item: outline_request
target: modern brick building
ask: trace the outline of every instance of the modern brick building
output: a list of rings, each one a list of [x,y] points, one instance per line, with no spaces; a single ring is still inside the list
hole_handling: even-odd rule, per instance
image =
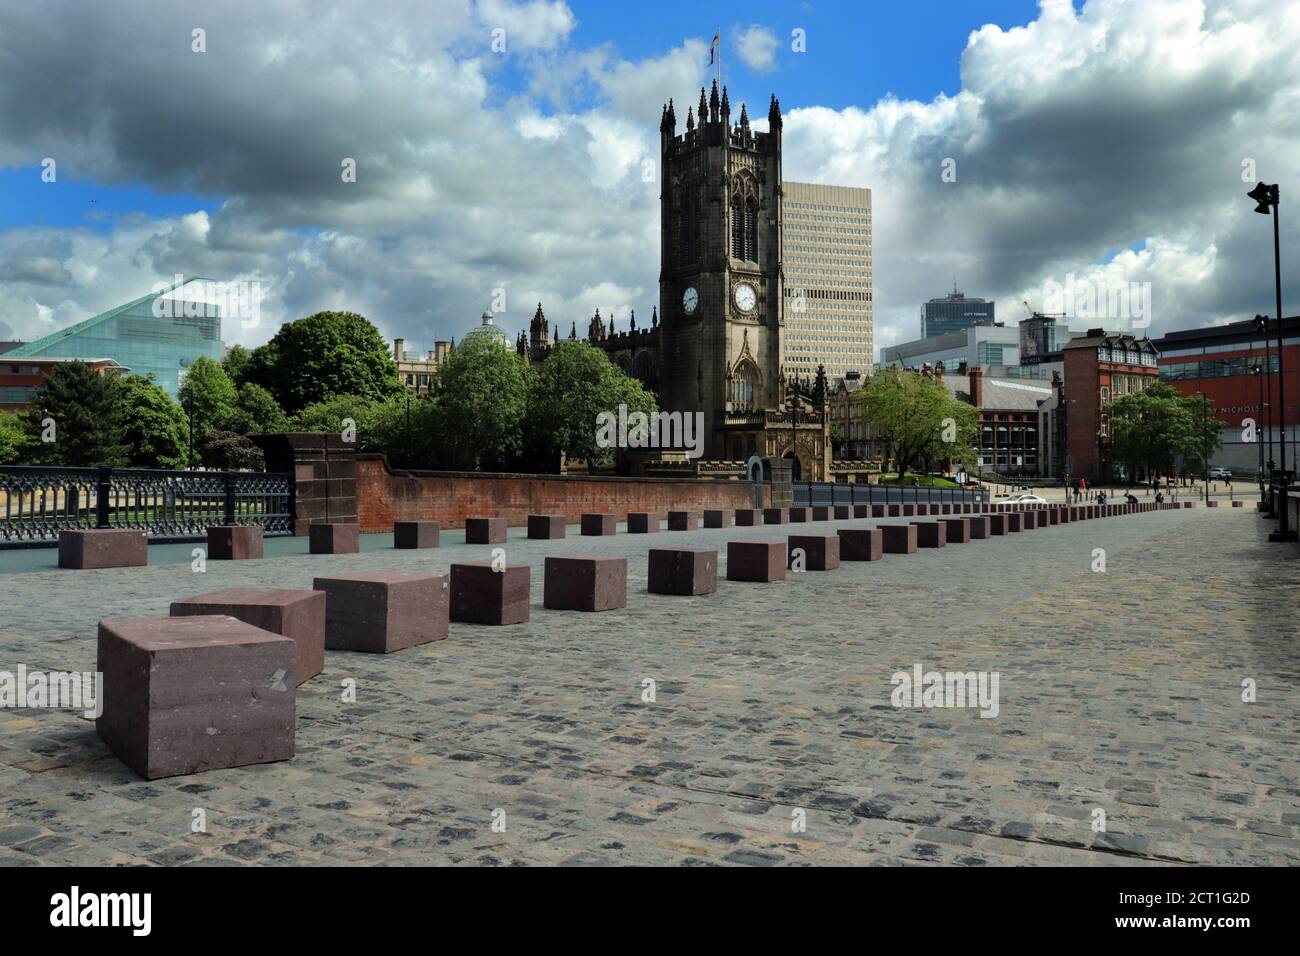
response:
[[[1266,457],[1270,437],[1274,445],[1274,461],[1278,460],[1276,444],[1284,434],[1288,445],[1288,469],[1294,468],[1292,450],[1296,446],[1300,424],[1300,315],[1285,318],[1283,328],[1283,398],[1277,397],[1277,371],[1278,365],[1276,327],[1271,328],[1266,351],[1264,336],[1251,320],[1169,333],[1155,343],[1160,352],[1158,363],[1160,379],[1186,395],[1205,394],[1211,402],[1212,413],[1224,423],[1221,433],[1222,448],[1210,461],[1211,466],[1231,468],[1236,473],[1254,476],[1259,468],[1261,449]],[[1253,419],[1260,442],[1247,442],[1246,420]],[[1270,372],[1266,381],[1253,374],[1252,370],[1257,364]],[[1270,409],[1273,415],[1272,428],[1267,427]]]
[[[1132,335],[1107,333],[1101,329],[1091,329],[1086,334],[1074,338],[1064,345],[1064,445],[1066,457],[1061,464],[1062,473],[1068,472],[1072,479],[1084,478],[1091,481],[1114,479],[1110,463],[1105,460],[1104,447],[1108,432],[1104,406],[1110,401],[1143,389],[1158,379],[1157,348],[1148,338],[1138,339]]]
[[[109,358],[91,358],[15,357],[3,354],[0,358],[0,411],[21,411],[29,405],[37,390],[43,386],[53,367],[58,364],[73,361],[82,361],[98,374],[130,374],[131,370]]]
[[[957,374],[945,376],[941,364],[934,371],[955,398],[975,406],[979,412],[979,446],[981,471],[1011,477],[1037,475],[1039,470],[1038,409],[1040,404],[1051,397],[1052,389],[1040,382],[990,377],[984,366],[958,367]]]

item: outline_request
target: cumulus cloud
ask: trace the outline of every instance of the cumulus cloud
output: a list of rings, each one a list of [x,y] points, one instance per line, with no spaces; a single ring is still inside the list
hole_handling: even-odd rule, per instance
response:
[[[752,70],[763,73],[776,69],[776,53],[778,46],[778,39],[770,28],[759,24],[753,24],[743,28],[737,27],[732,32],[733,45],[741,61]]]

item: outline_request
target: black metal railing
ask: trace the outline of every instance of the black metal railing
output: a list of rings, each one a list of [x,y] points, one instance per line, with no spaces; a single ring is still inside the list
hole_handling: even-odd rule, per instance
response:
[[[990,498],[986,489],[973,490],[925,486],[815,482],[795,481],[793,485],[793,502],[795,507],[806,507],[869,504],[908,503],[961,503],[966,504],[987,503]]]
[[[59,532],[68,529],[109,528],[137,528],[147,532],[151,540],[202,540],[209,526],[224,524],[261,524],[266,535],[292,534],[293,479],[291,475],[253,472],[185,471],[47,466],[4,466],[0,468],[0,547],[57,544]]]

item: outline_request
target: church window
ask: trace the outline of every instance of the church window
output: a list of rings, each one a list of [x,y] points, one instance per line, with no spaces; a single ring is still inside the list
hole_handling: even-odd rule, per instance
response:
[[[742,207],[738,198],[732,200],[731,207],[731,256],[736,259],[744,259],[744,225]]]
[[[744,224],[744,260],[757,262],[756,237],[756,213],[754,200],[750,199],[745,205]]]

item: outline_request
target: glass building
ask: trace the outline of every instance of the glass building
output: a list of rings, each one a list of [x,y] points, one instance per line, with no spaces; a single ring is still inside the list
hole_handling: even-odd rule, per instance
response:
[[[979,326],[992,326],[995,322],[995,303],[980,298],[968,297],[955,289],[952,294],[944,297],[931,299],[924,304],[921,321],[921,338],[932,338]]]
[[[167,298],[180,285],[172,285],[97,315],[38,340],[21,345],[5,354],[6,361],[22,357],[47,357],[114,360],[134,374],[153,377],[154,382],[175,399],[186,370],[193,361],[203,355],[219,362],[222,357],[220,309],[216,304]]]

